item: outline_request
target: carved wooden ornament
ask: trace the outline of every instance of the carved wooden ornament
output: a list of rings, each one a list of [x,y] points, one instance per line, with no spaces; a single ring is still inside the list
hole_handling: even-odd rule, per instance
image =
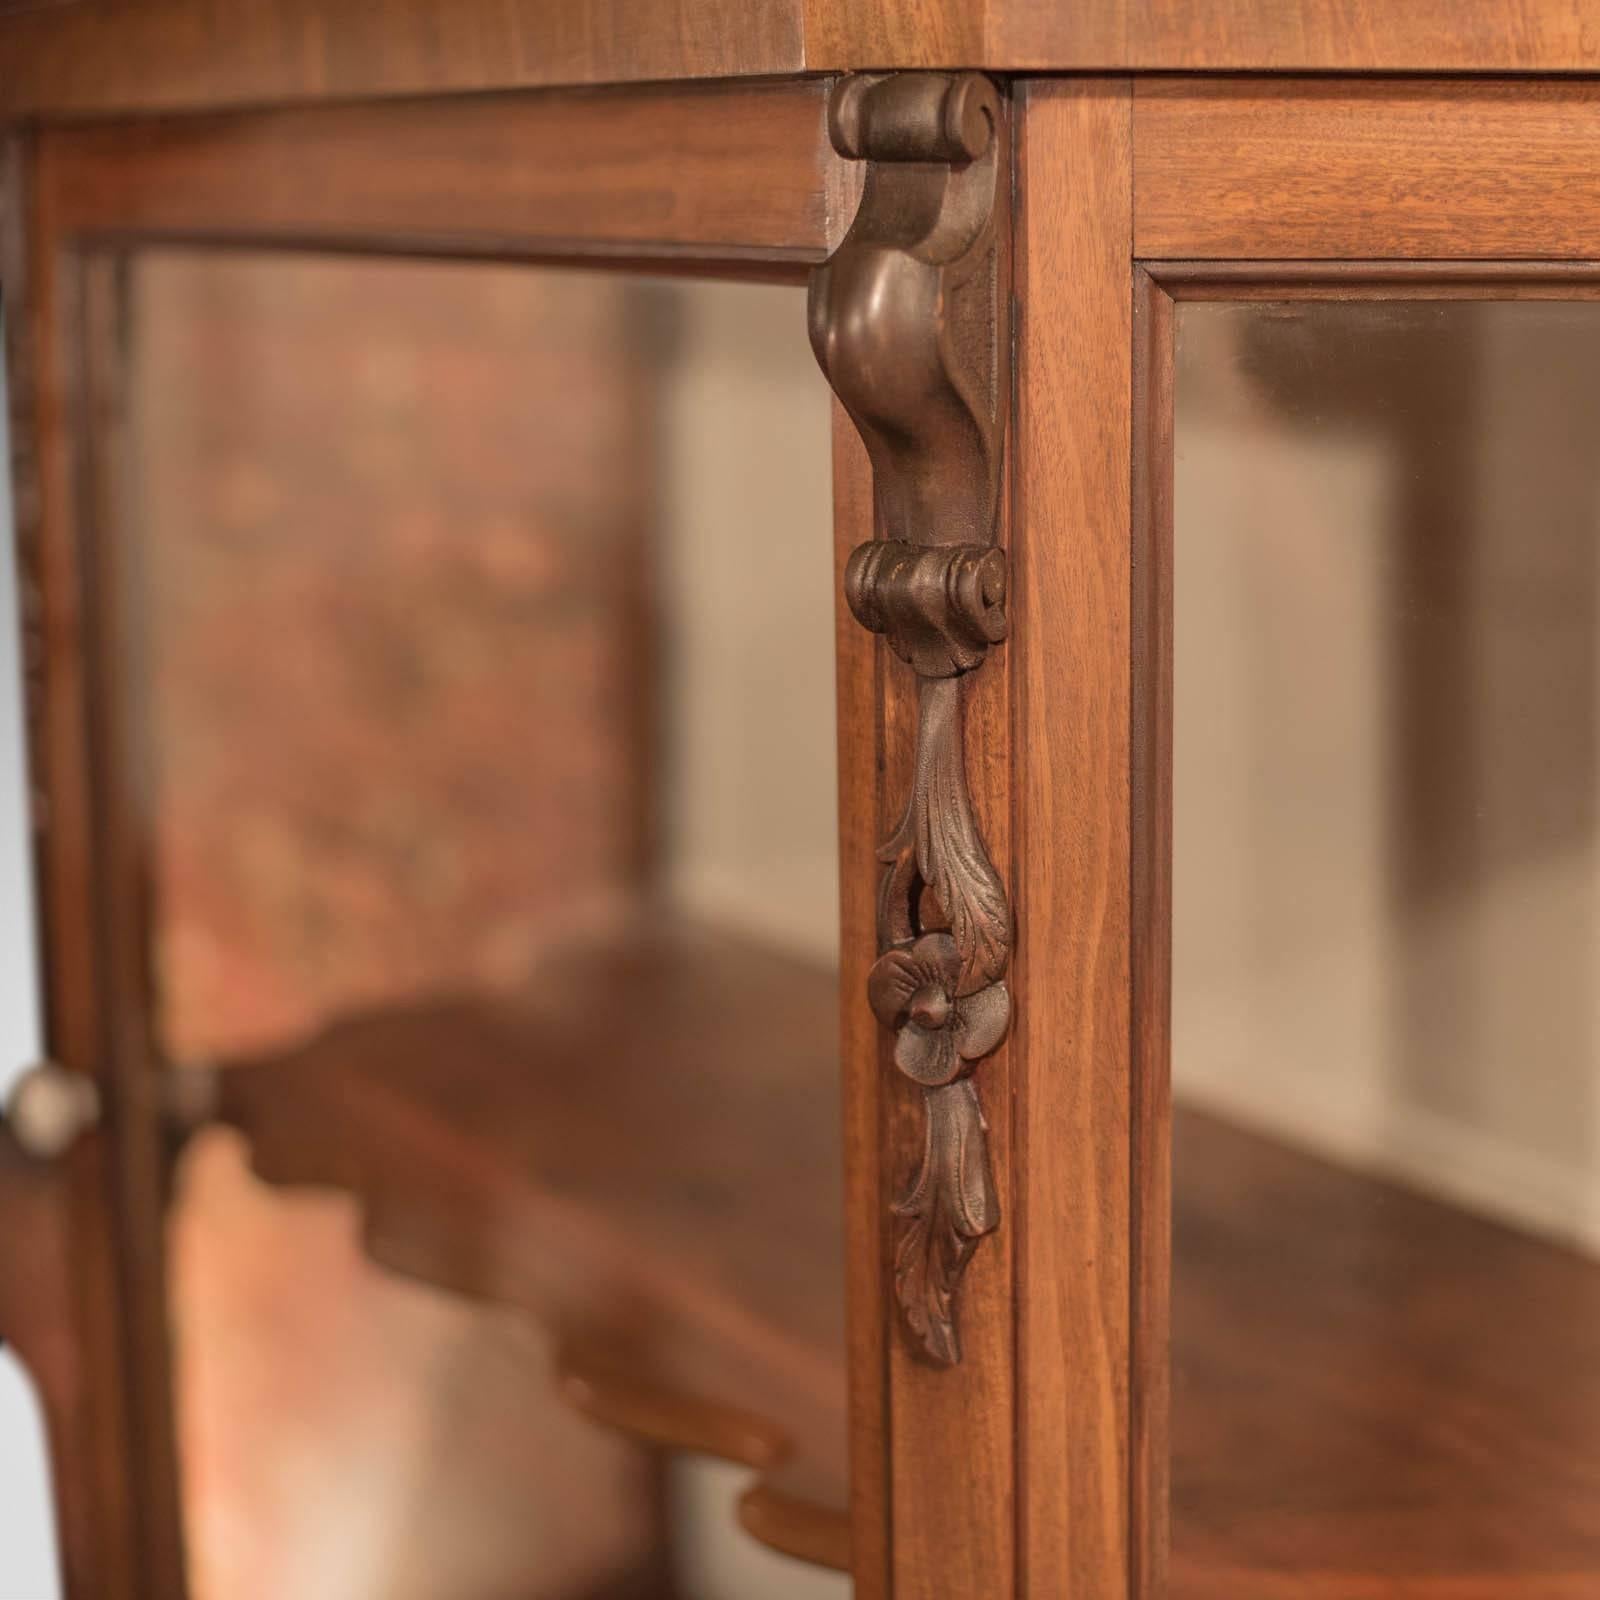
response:
[[[879,955],[869,981],[869,1003],[895,1038],[895,1065],[923,1091],[924,1140],[910,1184],[896,1201],[895,1283],[905,1322],[921,1353],[945,1366],[961,1359],[954,1302],[961,1275],[979,1240],[998,1226],[999,1209],[973,1067],[1000,1044],[1011,1003],[1003,980],[1013,939],[1007,896],[975,823],[966,780],[962,681],[1006,634],[1004,553],[995,543],[1009,374],[1008,294],[1002,281],[1003,237],[995,217],[1004,167],[998,92],[981,74],[917,73],[847,77],[836,86],[830,106],[830,135],[841,156],[868,162],[860,210],[837,252],[812,275],[809,330],[820,364],[865,442],[873,468],[877,538],[853,552],[844,578],[850,610],[917,674],[919,711],[914,775],[903,821],[880,850]]]

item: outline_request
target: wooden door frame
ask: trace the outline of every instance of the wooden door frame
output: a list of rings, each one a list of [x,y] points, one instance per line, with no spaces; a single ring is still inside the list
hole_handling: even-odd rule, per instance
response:
[[[1591,293],[1586,220],[1600,204],[1590,83],[1141,79],[1023,78],[1012,84],[1014,375],[1004,535],[1011,561],[1011,636],[975,694],[985,756],[974,799],[1015,898],[1013,1032],[985,1071],[1004,1224],[961,1290],[970,1336],[961,1366],[937,1371],[910,1358],[894,1323],[887,1228],[897,1112],[880,1032],[859,999],[872,956],[876,845],[906,783],[905,691],[885,653],[841,608],[839,639],[846,1145],[849,1156],[853,1561],[861,1599],[1160,1600],[1165,1585],[1167,1285],[1170,1245],[1171,305],[1184,294]],[[179,1592],[169,1449],[122,1409],[161,1335],[87,1218],[126,1212],[141,1233],[139,1271],[158,1268],[159,1179],[147,1158],[161,1113],[107,1001],[132,972],[127,918],[141,891],[138,821],[89,762],[93,666],[82,555],[96,473],[84,450],[85,316],[110,316],[104,258],[155,241],[622,266],[798,281],[841,240],[861,179],[827,147],[822,80],[331,107],[39,130],[11,158],[6,258],[23,568],[37,607],[27,623],[51,1051],[70,1069],[102,1073],[123,1138],[90,1137],[59,1171],[17,1180],[75,1244],[70,1272],[52,1287],[83,1334],[78,1358],[45,1328],[32,1343],[52,1431],[70,1593],[123,1598]],[[874,531],[870,475],[855,430],[839,416],[834,453],[839,564]],[[1397,196],[1393,173],[1415,158],[1420,128],[1449,131],[1426,147],[1428,186]],[[137,1461],[163,1504],[153,1524],[129,1488]],[[1353,110],[1365,119],[1358,147],[1338,137]]]
[[[17,1244],[0,1239],[0,1280],[25,1286],[0,1306],[41,1394],[50,1438],[64,1579],[70,1600],[176,1600],[183,1592],[181,1535],[167,1375],[162,1224],[170,1166],[167,1107],[147,1035],[148,831],[133,752],[118,748],[125,717],[110,592],[117,583],[105,412],[116,409],[121,312],[118,263],[129,251],[161,244],[528,263],[801,282],[843,232],[857,183],[825,138],[826,81],[810,80],[321,107],[42,129],[13,139],[6,167],[4,272],[33,788],[48,1054],[63,1067],[95,1076],[109,1116],[56,1165],[33,1164],[0,1139],[0,1188],[34,1224]]]
[[[1173,339],[1176,303],[1184,299],[1593,298],[1600,289],[1597,85],[1585,82],[1185,78],[1026,79],[1016,84],[1016,398],[1012,461],[1011,814],[1019,937],[1010,1091],[1016,1164],[1008,1180],[1018,1242],[1009,1302],[1015,1328],[1013,1428],[988,1420],[986,1446],[1014,1450],[1015,1564],[994,1568],[972,1592],[1086,1600],[1162,1600],[1167,1591],[1170,1408]]]

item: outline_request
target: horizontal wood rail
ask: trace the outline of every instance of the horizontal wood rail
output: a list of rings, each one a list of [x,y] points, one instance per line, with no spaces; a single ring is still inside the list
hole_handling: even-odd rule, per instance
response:
[[[852,211],[855,179],[829,147],[825,129],[826,81],[685,86],[234,113],[161,122],[104,123],[40,133],[36,180],[53,236],[183,241],[508,258],[681,258],[802,269],[826,256]]]

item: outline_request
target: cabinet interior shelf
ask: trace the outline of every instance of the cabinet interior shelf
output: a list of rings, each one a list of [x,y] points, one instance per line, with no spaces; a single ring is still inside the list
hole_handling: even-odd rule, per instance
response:
[[[435,1002],[346,1019],[296,1050],[227,1067],[220,1075],[220,1113],[250,1138],[254,1168],[269,1182],[339,1186],[361,1199],[368,1249],[381,1263],[466,1295],[528,1309],[553,1333],[564,1392],[598,1419],[660,1446],[721,1456],[756,1469],[740,1521],[768,1545],[825,1566],[849,1565],[836,982],[831,972],[707,926],[659,918],[624,934],[593,938],[547,959],[517,994]],[[1296,1151],[1193,1109],[1176,1117],[1171,1600],[1575,1600],[1600,1594],[1600,1266],[1562,1248]]]

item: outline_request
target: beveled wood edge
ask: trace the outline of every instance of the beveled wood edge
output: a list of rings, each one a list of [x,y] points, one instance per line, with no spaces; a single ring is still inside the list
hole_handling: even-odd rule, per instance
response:
[[[1170,1532],[1172,1173],[1170,1030],[1160,1025],[1171,1004],[1171,939],[1173,668],[1173,374],[1175,306],[1184,301],[1550,300],[1600,298],[1600,260],[1557,262],[1470,260],[1229,260],[1133,261],[1134,352],[1132,541],[1134,556],[1133,635],[1134,1021],[1133,1326],[1130,1464],[1131,1600],[1161,1600],[1166,1593]]]
[[[1128,1390],[1131,1382],[1132,1022],[1131,726],[1130,533],[1132,362],[1132,91],[1126,78],[1027,83],[1017,97],[1017,394],[1012,467],[1014,604],[1011,803],[1020,919],[1012,1203],[1017,1222],[1014,1450],[1017,1596],[1073,1593],[1128,1600],[1131,1548]]]
[[[47,1229],[59,1231],[58,1259],[40,1293],[57,1297],[53,1318],[38,1307],[23,1308],[41,1326],[48,1359],[23,1356],[39,1383],[51,1421],[55,1502],[63,1576],[70,1596],[130,1597],[146,1589],[181,1596],[175,1478],[162,1421],[166,1374],[151,1367],[163,1337],[156,1297],[125,1264],[159,1257],[163,1245],[145,1227],[160,1202],[160,1182],[146,1140],[154,1125],[149,1108],[107,1049],[107,1021],[96,1000],[107,992],[104,911],[91,894],[91,854],[102,846],[81,714],[90,665],[82,643],[75,538],[56,540],[65,483],[90,512],[104,464],[66,446],[69,425],[104,389],[107,371],[88,362],[82,333],[90,312],[105,310],[105,285],[75,257],[59,262],[40,249],[32,137],[23,131],[7,138],[0,187],[0,282],[5,298],[9,405],[37,928],[47,1054],[64,1068],[115,1080],[109,1092],[127,1112],[120,1122],[94,1129],[47,1169],[24,1173],[38,1217],[15,1238],[0,1238],[0,1257],[8,1274]]]
[[[1566,0],[1362,0],[1238,0],[1210,9],[1166,0],[1081,0],[1068,6],[1034,0],[892,0],[766,0],[758,14],[722,0],[454,0],[432,7],[377,0],[358,6],[334,0],[228,7],[217,15],[184,0],[26,5],[0,19],[0,118],[181,113],[206,108],[649,82],[686,82],[866,70],[980,70],[1002,74],[1119,73],[1410,73],[1574,75],[1600,70],[1600,42],[1583,7]]]
[[[1170,1540],[1170,1448],[1172,1212],[1171,967],[1173,662],[1172,546],[1174,317],[1171,290],[1148,269],[1133,266],[1133,383],[1130,504],[1132,548],[1130,802],[1131,870],[1131,1092],[1129,1504],[1131,1600],[1164,1600],[1167,1590]]]
[[[592,1421],[651,1448],[708,1457],[750,1469],[756,1476],[737,1501],[738,1522],[752,1538],[772,1549],[814,1565],[849,1572],[851,1563],[850,1515],[844,1507],[823,1503],[786,1475],[793,1453],[790,1433],[780,1421],[658,1379],[643,1366],[633,1366],[613,1352],[595,1354],[574,1332],[557,1330],[550,1379],[563,1401]],[[251,1175],[273,1189],[340,1195],[357,1206],[359,1246],[369,1261],[384,1271],[475,1305],[514,1315],[550,1332],[549,1322],[510,1289],[489,1286],[459,1265],[456,1252],[433,1244],[439,1235],[432,1209],[389,1183],[370,1182],[358,1159],[344,1171],[304,1161],[298,1145],[286,1143],[278,1123],[252,1125],[245,1106],[230,1099],[228,1077],[237,1067],[209,1075],[216,1095],[211,1115],[244,1141]],[[572,1226],[583,1226],[583,1216],[574,1212]]]
[[[1593,217],[1600,208],[1600,82],[1584,78],[1160,75],[1134,79],[1135,208],[1134,256],[1141,261],[1237,260],[1374,261],[1582,261],[1594,255]]]
[[[37,129],[30,139],[33,175],[58,244],[85,247],[173,246],[269,249],[504,261],[797,282],[837,244],[853,214],[861,179],[830,146],[825,127],[828,78],[547,90],[537,93],[307,106],[57,125]]]
[[[1171,300],[1277,300],[1468,299],[1484,300],[1600,298],[1600,260],[1540,261],[1483,258],[1393,259],[1262,259],[1185,260],[1141,259],[1134,264],[1145,283]]]
[[[723,94],[620,90],[582,97],[587,109],[689,107],[704,134],[726,141],[732,156],[672,171],[673,192],[688,205],[686,222],[643,234],[629,212],[626,182],[607,206],[617,219],[616,236],[607,237],[605,216],[581,236],[570,234],[566,198],[592,175],[582,159],[563,171],[564,188],[541,202],[519,230],[392,227],[334,212],[314,214],[326,173],[290,165],[293,181],[314,210],[310,222],[282,211],[262,221],[246,176],[205,173],[190,188],[161,160],[143,166],[129,185],[129,156],[112,125],[31,133],[23,146],[35,196],[29,242],[36,268],[66,286],[132,248],[161,243],[227,249],[242,247],[502,261],[797,283],[823,258],[852,215],[860,178],[832,154],[824,128],[826,82],[757,87],[736,100],[777,107],[785,125],[775,136],[802,205],[776,200],[766,232],[747,237],[736,222],[759,170],[771,183],[770,156],[742,150]],[[741,1416],[708,1398],[645,1388],[637,1377],[624,1383],[566,1349],[558,1380],[570,1398],[588,1395],[588,1408],[638,1438],[724,1458],[755,1469],[758,1478],[741,1498],[739,1518],[752,1537],[799,1559],[847,1570],[851,1559],[848,1512],[808,1497],[805,1484],[788,1478],[789,1443],[779,1425]],[[181,152],[204,144],[224,119],[232,135],[245,123],[294,132],[331,114],[313,110],[187,121],[180,132],[166,131]],[[364,1196],[367,1252],[378,1264],[441,1284],[437,1271],[421,1271],[384,1241],[389,1199]],[[367,154],[391,160],[393,151],[373,148],[405,105],[357,108]],[[50,324],[64,340],[78,337],[76,299],[68,294],[55,309]],[[483,108],[454,103],[430,111],[446,126],[468,117],[482,127]],[[257,153],[281,174],[284,150],[270,137]],[[69,178],[91,183],[84,193],[61,183],[63,161]],[[540,116],[556,110],[559,97],[541,96]],[[499,196],[485,196],[485,211],[498,210]],[[718,206],[736,225],[721,227]]]

